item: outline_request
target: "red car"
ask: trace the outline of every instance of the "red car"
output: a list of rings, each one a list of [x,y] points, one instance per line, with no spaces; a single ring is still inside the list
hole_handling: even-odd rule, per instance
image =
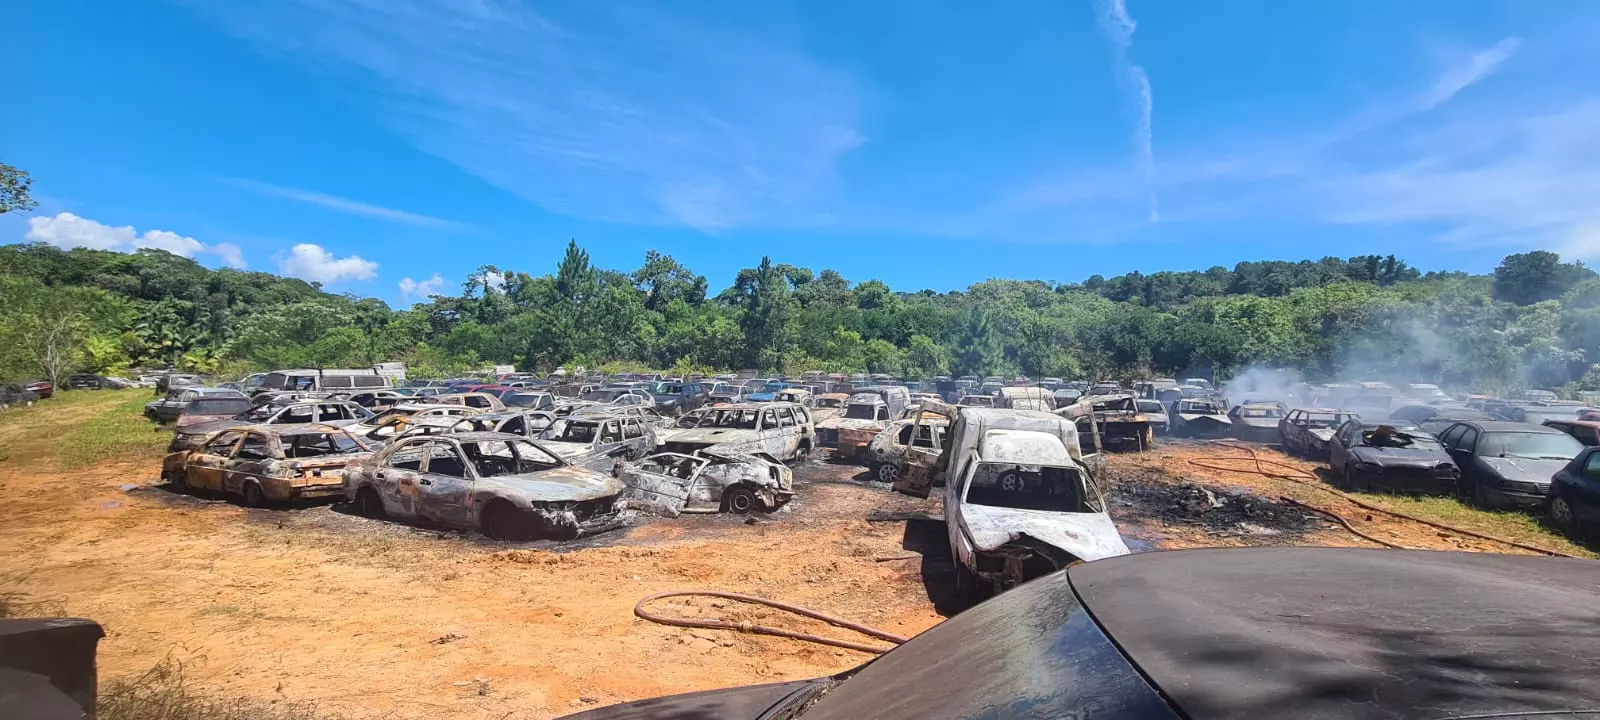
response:
[[[518,388],[497,384],[484,384],[480,385],[469,386],[458,392],[478,392],[490,394],[498,398],[503,397],[506,393],[519,390]]]
[[[48,381],[37,381],[23,386],[25,390],[31,391],[35,393],[39,399],[45,399],[53,396],[54,387],[52,383]]]

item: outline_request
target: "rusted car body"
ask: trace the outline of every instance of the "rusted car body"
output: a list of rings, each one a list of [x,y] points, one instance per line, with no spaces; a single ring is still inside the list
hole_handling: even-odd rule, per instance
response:
[[[177,489],[221,493],[239,498],[248,506],[340,497],[343,493],[342,481],[347,464],[368,457],[373,448],[345,429],[321,424],[300,425],[251,425],[227,429],[215,433],[200,448],[172,453],[164,459],[162,476]]]
[[[1026,430],[989,430],[980,436],[970,460],[955,471],[945,488],[944,505],[947,530],[956,567],[958,592],[970,598],[980,598],[1080,563],[1130,553],[1106,509],[1105,501],[1089,474],[1054,433]]]
[[[386,442],[405,430],[413,418],[436,416],[462,416],[479,414],[485,411],[461,405],[437,404],[402,404],[394,407],[367,420],[347,426],[351,432],[360,436],[367,442]]]
[[[1171,420],[1173,424],[1173,435],[1181,437],[1227,437],[1232,435],[1232,424],[1222,403],[1214,399],[1201,397],[1191,398],[1185,397],[1175,403]]]
[[[569,463],[535,441],[505,433],[475,432],[401,439],[350,468],[344,477],[343,494],[361,514],[371,517],[392,517],[478,531],[494,539],[521,540],[539,537],[572,538],[616,528],[624,522],[625,486],[612,476]]]
[[[302,400],[279,404],[256,405],[230,415],[202,422],[185,424],[183,416],[179,420],[174,438],[167,451],[171,452],[198,447],[208,435],[225,429],[247,425],[295,425],[316,423],[338,427],[344,427],[372,419],[373,415],[363,407],[347,401],[327,400]],[[214,401],[210,398],[202,398],[191,405]]]
[[[540,447],[559,456],[569,464],[582,465],[597,470],[609,471],[616,461],[637,459],[645,456],[659,445],[655,427],[636,418],[597,412],[582,412],[558,419],[538,436]]]
[[[1356,418],[1356,414],[1332,408],[1305,408],[1290,410],[1279,423],[1279,438],[1287,454],[1320,457],[1328,453],[1328,444],[1339,427],[1349,420]]]
[[[1135,395],[1125,393],[1106,396],[1083,396],[1073,407],[1078,408],[1086,405],[1092,408],[1092,416],[1102,444],[1106,449],[1117,448],[1142,452],[1152,447],[1154,433],[1150,417],[1140,410]],[[1062,413],[1064,417],[1082,417],[1082,412],[1068,412],[1065,407]]]
[[[676,517],[683,513],[728,512],[738,514],[774,510],[794,496],[792,471],[775,458],[764,453],[745,453],[714,446],[689,455],[678,453],[660,453],[617,467],[617,475],[628,487],[627,495],[630,508],[646,510],[667,517]]]
[[[817,426],[817,441],[824,447],[833,448],[835,458],[853,458],[863,461],[866,446],[893,420],[889,406],[880,396],[872,393],[858,393],[850,396],[843,413]]]
[[[815,423],[819,424],[842,415],[850,396],[845,393],[826,393],[815,397],[814,407],[810,411]]]
[[[1056,410],[1056,405],[1053,392],[1037,387],[1005,387],[1000,390],[995,403],[995,407],[1023,410],[1035,410],[1049,412]]]
[[[797,404],[810,409],[815,405],[815,397],[810,389],[798,387],[790,387],[779,391],[773,395],[772,401]]]
[[[959,397],[956,404],[960,407],[971,407],[990,408],[995,407],[995,398],[993,395],[981,394],[967,394]]]
[[[1282,402],[1249,401],[1240,404],[1229,409],[1228,416],[1232,423],[1235,437],[1241,440],[1270,443],[1280,439],[1279,425],[1288,413]]]
[[[818,433],[807,408],[793,403],[770,402],[705,408],[680,418],[675,427],[661,433],[661,449],[685,455],[715,446],[731,452],[764,453],[785,462],[800,462],[807,458],[816,446]]]
[[[919,418],[897,420],[881,431],[868,446],[866,453],[868,466],[876,480],[883,483],[894,483],[906,463],[909,453],[916,449],[937,454],[943,449],[949,426],[948,420],[943,416],[930,414],[919,423]]]

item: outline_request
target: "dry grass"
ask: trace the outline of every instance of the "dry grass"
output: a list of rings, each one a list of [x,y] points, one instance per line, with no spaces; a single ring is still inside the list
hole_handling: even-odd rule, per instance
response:
[[[1582,557],[1596,557],[1596,553],[1570,540],[1542,523],[1539,518],[1526,512],[1480,510],[1448,497],[1413,497],[1359,493],[1352,493],[1371,504],[1411,515],[1418,518]]]
[[[222,699],[198,693],[191,687],[181,662],[169,656],[144,673],[133,677],[115,679],[101,684],[97,705],[97,716],[103,720],[341,720],[344,716],[322,711],[314,703],[266,702],[236,698]]]

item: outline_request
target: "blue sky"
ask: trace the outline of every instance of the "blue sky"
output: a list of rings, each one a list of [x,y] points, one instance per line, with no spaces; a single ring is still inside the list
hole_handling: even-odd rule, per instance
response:
[[[33,3],[11,10],[0,35],[14,60],[0,126],[0,160],[32,172],[39,209],[0,218],[0,239],[112,248],[163,247],[206,263],[289,273],[403,306],[434,289],[452,292],[480,264],[547,273],[573,237],[603,266],[631,271],[649,248],[672,254],[721,287],[762,256],[910,289],[957,289],[992,276],[1077,281],[1095,273],[1195,269],[1247,260],[1395,253],[1423,269],[1491,270],[1502,255],[1538,248],[1593,260],[1600,250],[1600,5],[1578,1],[1411,0],[1407,2],[1054,0],[1047,2],[518,2],[511,0],[197,0],[173,3]]]

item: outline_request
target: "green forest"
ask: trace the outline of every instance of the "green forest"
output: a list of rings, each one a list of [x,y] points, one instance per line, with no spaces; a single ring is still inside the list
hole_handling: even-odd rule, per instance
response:
[[[543,270],[485,265],[468,277],[456,295],[438,295],[407,309],[395,309],[376,299],[326,293],[317,285],[266,273],[206,268],[188,259],[149,249],[130,254],[32,244],[0,246],[0,378],[58,377],[73,371],[116,373],[132,368],[167,367],[228,375],[269,368],[366,366],[379,361],[403,361],[420,377],[457,375],[498,363],[538,372],[573,363],[592,368],[868,372],[913,376],[976,374],[1103,378],[1205,375],[1222,379],[1250,365],[1294,368],[1312,382],[1355,377],[1441,384],[1448,388],[1490,391],[1525,386],[1593,389],[1600,377],[1590,366],[1600,358],[1600,279],[1588,268],[1543,250],[1507,256],[1492,275],[1420,272],[1393,257],[1251,262],[1199,271],[1090,277],[1074,284],[996,278],[953,292],[894,290],[876,279],[850,280],[837,272],[776,264],[764,257],[715,293],[705,278],[668,256],[649,251],[634,270],[599,269],[573,241],[558,266]]]

